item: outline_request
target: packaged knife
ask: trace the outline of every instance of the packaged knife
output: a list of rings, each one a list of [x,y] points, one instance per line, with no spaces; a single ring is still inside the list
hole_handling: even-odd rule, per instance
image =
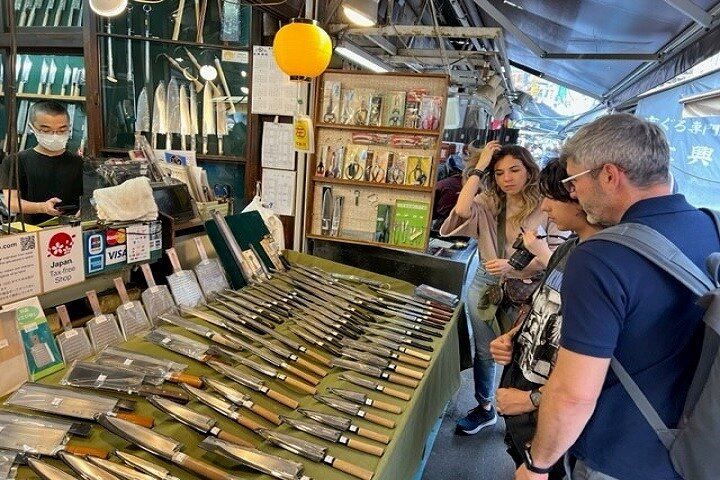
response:
[[[162,328],[157,328],[146,334],[145,339],[155,344],[163,347],[180,354],[197,360],[204,361],[208,350],[210,346],[201,342],[196,341],[182,335],[176,334]]]
[[[97,364],[130,369],[145,375],[145,382],[156,385],[162,384],[165,380],[169,380],[173,381],[175,375],[182,372],[187,368],[186,364],[178,363],[148,355],[111,346],[100,352],[95,361]]]
[[[12,479],[15,478],[14,471],[16,467],[14,464],[17,456],[17,452],[9,450],[0,450],[0,478]]]

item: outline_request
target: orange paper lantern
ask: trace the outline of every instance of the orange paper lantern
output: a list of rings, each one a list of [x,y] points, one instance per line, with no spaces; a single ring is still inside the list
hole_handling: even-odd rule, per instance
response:
[[[318,22],[314,20],[295,18],[288,24],[284,26],[276,33],[273,44],[274,57],[280,69],[294,80],[308,81],[312,78],[319,76],[328,66],[332,55],[332,43],[328,34],[318,26]]]

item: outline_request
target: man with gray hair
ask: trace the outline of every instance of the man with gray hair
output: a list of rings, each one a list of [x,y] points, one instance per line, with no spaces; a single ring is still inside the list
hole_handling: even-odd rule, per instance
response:
[[[628,248],[612,242],[589,239],[575,249],[566,266],[561,294],[563,323],[556,366],[543,392],[537,433],[525,452],[525,464],[517,470],[516,479],[546,479],[545,469],[551,466],[567,451],[578,460],[572,475],[572,480],[672,480],[681,478],[673,468],[668,452],[609,367],[611,358],[616,357],[639,386],[669,428],[677,427],[699,357],[703,338],[702,309],[694,304],[694,295],[669,274]],[[579,201],[591,222],[607,225],[632,222],[646,225],[660,232],[705,272],[705,257],[720,249],[717,230],[710,216],[688,204],[682,195],[671,193],[669,170],[669,147],[663,131],[656,125],[629,114],[615,114],[602,117],[583,127],[564,146],[561,156],[567,164],[568,176],[563,182],[568,190]]]
[[[80,198],[83,192],[83,158],[66,150],[67,143],[70,136],[70,118],[64,105],[54,101],[39,101],[31,107],[29,115],[29,124],[38,144],[33,148],[22,151],[5,159],[0,166],[0,186],[12,212],[22,211],[26,223],[37,224],[63,213],[75,213],[78,209]]]

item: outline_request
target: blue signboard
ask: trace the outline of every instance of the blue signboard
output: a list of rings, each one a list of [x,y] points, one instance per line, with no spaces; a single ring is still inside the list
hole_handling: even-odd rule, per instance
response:
[[[694,117],[682,117],[683,105],[679,100],[720,88],[720,71],[711,74],[662,92],[643,98],[638,105],[636,114],[656,123],[665,130],[671,150],[671,170],[680,192],[695,206],[703,206],[720,209],[720,116]]]

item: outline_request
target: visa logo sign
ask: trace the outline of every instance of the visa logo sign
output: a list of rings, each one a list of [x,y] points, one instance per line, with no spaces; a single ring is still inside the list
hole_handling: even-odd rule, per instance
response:
[[[124,245],[120,245],[106,248],[105,254],[106,264],[110,265],[122,263],[126,263],[127,257],[127,246],[123,244]]]

